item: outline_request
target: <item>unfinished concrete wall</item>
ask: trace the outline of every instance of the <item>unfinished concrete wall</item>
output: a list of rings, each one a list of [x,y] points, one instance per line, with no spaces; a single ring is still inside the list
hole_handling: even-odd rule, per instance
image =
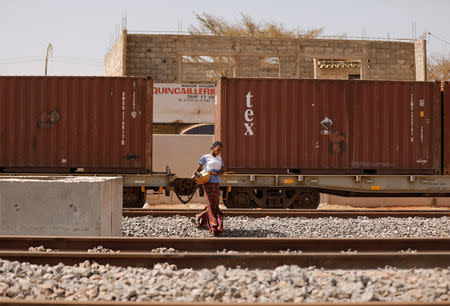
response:
[[[426,49],[426,40],[417,40],[415,43],[415,56],[416,76],[416,80],[419,81],[426,81],[427,79],[426,70],[427,70]]]
[[[359,79],[361,78],[356,76],[361,76],[361,73],[360,68],[330,68],[328,69],[318,69],[317,77],[315,78],[322,79]]]
[[[107,55],[105,59],[104,66],[104,72],[105,76],[126,76],[126,53],[127,31],[123,30],[121,34]]]
[[[126,75],[133,75],[137,76],[144,75],[152,75],[155,82],[175,82],[178,78],[179,70],[178,65],[182,63],[182,54],[178,54],[176,45],[184,43],[181,41],[174,41],[171,36],[163,35],[157,35],[133,34],[131,35],[127,35],[126,68]]]
[[[344,60],[334,59],[315,59],[314,61],[315,69],[314,74],[314,78],[323,79],[361,79],[361,73],[362,69],[361,65],[361,61]]]
[[[126,75],[153,75],[156,82],[206,81],[213,71],[223,72],[230,77],[272,77],[295,78],[314,78],[314,59],[356,60],[361,62],[360,73],[362,79],[403,80],[415,80],[424,77],[424,72],[416,68],[416,57],[420,54],[425,54],[425,47],[424,43],[381,41],[311,39],[288,39],[236,37],[174,35],[129,34],[126,37],[126,58],[125,63]],[[230,59],[229,63],[218,62],[192,63],[182,59],[191,56],[226,57]],[[357,74],[352,71],[343,70],[338,73],[319,73],[315,76],[327,78],[343,78],[347,74]],[[111,69],[107,70],[106,66],[116,66],[120,57],[111,55],[105,59],[105,75],[111,75]]]
[[[114,177],[5,177],[0,179],[0,235],[44,235],[67,236],[121,236],[122,218],[122,179]]]

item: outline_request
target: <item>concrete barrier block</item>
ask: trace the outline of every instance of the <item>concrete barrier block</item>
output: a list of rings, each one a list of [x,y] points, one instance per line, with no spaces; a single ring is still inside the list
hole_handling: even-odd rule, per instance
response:
[[[48,176],[44,177],[20,177],[16,176],[0,178],[0,235],[41,235],[64,236],[121,236],[122,218],[121,214],[122,204],[122,178],[112,177],[65,177],[61,176],[55,177]]]

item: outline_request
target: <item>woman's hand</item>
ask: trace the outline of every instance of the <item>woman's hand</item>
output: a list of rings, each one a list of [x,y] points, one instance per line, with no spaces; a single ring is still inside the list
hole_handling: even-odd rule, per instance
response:
[[[196,173],[201,172],[203,167],[203,166],[199,164],[197,170],[195,171],[194,172],[191,178],[194,179],[196,175]]]

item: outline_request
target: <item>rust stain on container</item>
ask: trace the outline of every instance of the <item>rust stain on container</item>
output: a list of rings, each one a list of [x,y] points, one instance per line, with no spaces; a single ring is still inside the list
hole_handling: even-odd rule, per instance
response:
[[[450,174],[450,82],[444,82],[443,85],[443,90],[442,95],[443,101],[442,101],[444,116],[444,121],[443,128],[444,126],[443,135],[444,140],[443,143],[443,150],[444,160],[443,162],[444,174]]]
[[[223,78],[218,85],[218,96],[216,108],[215,138],[224,142],[223,157],[227,168],[242,173],[246,172],[341,173],[366,173],[375,174],[416,173],[433,174],[440,173],[440,97],[439,87],[436,83],[418,82],[341,80],[279,79],[229,79]]]
[[[152,96],[152,78],[141,77],[18,77],[0,77],[0,170],[10,172],[70,172],[76,171],[88,173],[146,173],[151,171]]]

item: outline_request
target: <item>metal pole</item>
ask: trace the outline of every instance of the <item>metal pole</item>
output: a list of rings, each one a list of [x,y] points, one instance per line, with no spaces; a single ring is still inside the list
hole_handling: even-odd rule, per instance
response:
[[[45,63],[45,76],[47,76],[47,69],[49,54],[51,57],[53,49],[52,46],[52,45],[53,44],[49,43],[47,49]]]

